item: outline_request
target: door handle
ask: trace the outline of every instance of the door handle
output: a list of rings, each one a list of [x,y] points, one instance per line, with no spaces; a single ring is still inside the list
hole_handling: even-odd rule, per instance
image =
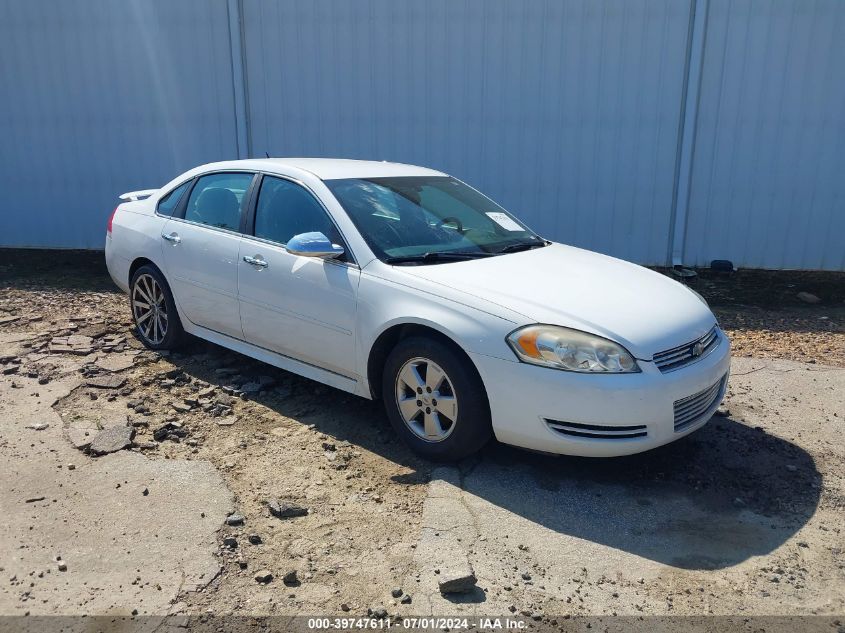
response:
[[[254,257],[248,256],[243,256],[243,261],[249,264],[258,268],[267,268],[269,264],[259,256]]]
[[[174,232],[170,234],[162,234],[161,237],[166,240],[174,244],[178,244],[182,241],[180,236]]]

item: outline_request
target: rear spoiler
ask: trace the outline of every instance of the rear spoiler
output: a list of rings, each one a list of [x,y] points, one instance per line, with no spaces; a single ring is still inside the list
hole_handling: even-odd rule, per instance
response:
[[[145,199],[149,197],[159,191],[159,189],[150,189],[146,190],[141,190],[129,192],[123,194],[119,196],[119,199],[125,201],[135,201]]]

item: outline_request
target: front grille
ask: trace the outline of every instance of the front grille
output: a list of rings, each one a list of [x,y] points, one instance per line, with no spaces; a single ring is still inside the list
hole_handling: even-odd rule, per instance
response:
[[[653,356],[653,361],[661,372],[664,373],[678,369],[696,361],[704,357],[718,345],[720,339],[716,325],[709,332],[699,339],[675,348],[658,353]]]
[[[645,425],[617,426],[591,425],[553,420],[546,419],[545,422],[552,430],[559,434],[575,437],[605,440],[613,440],[643,438],[647,436],[647,428]]]
[[[702,391],[674,402],[674,431],[679,432],[699,421],[715,407],[720,401],[726,377],[722,377],[717,383]]]

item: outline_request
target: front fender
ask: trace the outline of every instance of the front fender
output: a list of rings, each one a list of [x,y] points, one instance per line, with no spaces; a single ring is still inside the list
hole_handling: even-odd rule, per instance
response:
[[[479,354],[516,362],[515,357],[505,341],[506,335],[520,324],[512,320],[436,295],[375,276],[362,274],[359,290],[358,305],[356,361],[358,375],[362,377],[361,393],[365,395],[370,393],[367,368],[372,347],[383,333],[399,325],[417,325],[430,328],[447,337],[468,353]]]

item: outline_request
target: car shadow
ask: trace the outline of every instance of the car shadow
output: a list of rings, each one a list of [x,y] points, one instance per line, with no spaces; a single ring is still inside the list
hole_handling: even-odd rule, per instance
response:
[[[537,454],[492,442],[477,455],[458,464],[461,487],[478,503],[491,505],[560,534],[587,540],[681,569],[721,569],[775,550],[807,523],[820,501],[821,477],[810,454],[793,443],[731,417],[715,417],[704,428],[677,442],[642,454],[609,459],[595,459]],[[364,400],[196,339],[181,353],[170,355],[170,360],[189,375],[223,387],[232,381],[215,374],[215,367],[236,367],[245,381],[262,374],[274,379],[274,387],[248,397],[276,413],[316,429],[340,442],[347,441],[402,466],[410,472],[392,477],[396,486],[413,486],[427,483],[439,465],[418,458],[398,439],[386,418],[380,403]]]
[[[771,553],[792,536],[813,516],[820,499],[821,477],[811,456],[795,444],[729,417],[714,417],[706,426],[678,442],[638,455],[608,459],[598,459],[533,455],[499,444],[490,444],[461,479],[465,491],[556,532],[599,543],[681,569],[715,569],[733,566],[752,557]]]

